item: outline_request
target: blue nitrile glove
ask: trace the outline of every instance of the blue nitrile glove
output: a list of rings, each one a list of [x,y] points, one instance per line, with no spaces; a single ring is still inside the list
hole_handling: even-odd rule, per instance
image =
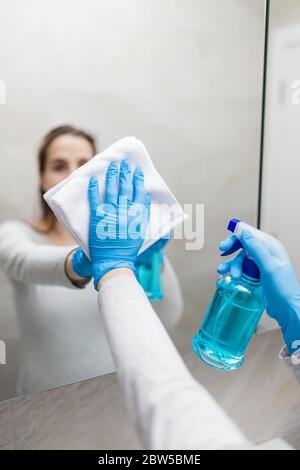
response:
[[[130,165],[127,160],[122,160],[120,167],[120,176],[117,163],[111,163],[108,168],[106,178],[105,201],[101,202],[100,198],[97,177],[91,177],[88,192],[90,207],[89,242],[89,254],[91,259],[95,289],[102,276],[112,269],[119,268],[131,268],[135,273],[135,263],[138,252],[144,240],[150,211],[150,196],[146,191],[144,185],[144,175],[141,169],[137,168],[132,176]]]
[[[162,251],[166,244],[170,241],[171,235],[172,234],[169,234],[164,237],[158,240],[142,253],[138,255],[138,256],[136,260],[136,266],[143,264],[144,265],[150,267],[152,266],[152,257],[154,252],[161,251],[161,255],[163,259],[163,251]]]
[[[90,261],[84,253],[82,249],[79,246],[73,254],[72,259],[72,268],[75,273],[81,277],[88,277],[86,278],[92,277],[92,266]]]
[[[259,240],[249,231],[246,230],[242,232],[241,241],[244,248],[257,265],[261,274],[261,282],[266,300],[268,314],[277,321],[281,329],[286,344],[290,354],[294,353],[300,346],[300,288],[293,267],[286,250],[282,243],[272,237],[269,242]],[[236,257],[224,263],[218,267],[218,273],[223,274],[229,271],[234,279],[239,279],[242,274],[242,262],[246,252],[243,249]],[[236,238],[233,234],[220,244],[220,249],[223,251],[230,249]]]

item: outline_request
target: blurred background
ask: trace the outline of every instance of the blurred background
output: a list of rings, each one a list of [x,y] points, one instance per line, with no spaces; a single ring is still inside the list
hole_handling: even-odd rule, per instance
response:
[[[156,167],[181,203],[203,203],[205,207],[205,243],[202,251],[184,251],[184,241],[173,241],[166,250],[180,280],[184,298],[184,314],[180,323],[171,333],[181,351],[190,351],[192,334],[197,330],[215,288],[216,267],[219,262],[218,243],[225,236],[228,218],[237,217],[255,225],[257,216],[260,130],[264,35],[264,2],[257,0],[166,0],[162,2],[157,0],[55,0],[51,2],[1,0],[0,33],[1,80],[6,82],[6,104],[0,106],[0,200],[1,220],[20,218],[30,220],[37,214],[37,150],[42,137],[52,128],[65,122],[87,129],[96,137],[99,151],[125,135],[134,135],[144,142]],[[2,272],[0,282],[0,336],[7,344],[7,365],[0,368],[0,400],[14,396],[19,340],[10,285]]]

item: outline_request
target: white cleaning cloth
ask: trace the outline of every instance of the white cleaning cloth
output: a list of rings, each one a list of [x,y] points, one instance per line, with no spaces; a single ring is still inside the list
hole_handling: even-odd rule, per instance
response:
[[[98,179],[101,199],[104,202],[106,172],[109,164],[114,161],[119,162],[125,158],[130,162],[132,170],[139,166],[143,171],[145,179],[145,187],[151,196],[151,204],[150,217],[146,236],[140,253],[149,247],[158,239],[167,234],[178,225],[182,223],[187,216],[166,184],[155,168],[143,143],[134,137],[125,137],[112,145],[101,153],[97,155],[58,184],[45,193],[44,198],[51,208],[58,219],[66,228],[81,247],[87,256],[89,256],[88,245],[89,212],[88,185],[90,177],[95,175]]]

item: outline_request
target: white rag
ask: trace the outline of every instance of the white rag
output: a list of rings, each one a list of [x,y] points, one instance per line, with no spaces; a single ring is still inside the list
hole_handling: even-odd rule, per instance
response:
[[[151,196],[150,218],[145,239],[139,253],[143,252],[157,240],[167,234],[184,221],[187,217],[179,203],[155,168],[143,143],[134,137],[125,137],[115,143],[99,154],[94,157],[44,194],[44,198],[58,219],[66,228],[83,250],[89,257],[88,242],[89,216],[88,185],[91,176],[96,176],[98,180],[101,199],[104,202],[106,172],[109,164],[114,161],[119,162],[125,158],[130,162],[132,170],[139,167],[143,170],[145,179],[145,187]]]

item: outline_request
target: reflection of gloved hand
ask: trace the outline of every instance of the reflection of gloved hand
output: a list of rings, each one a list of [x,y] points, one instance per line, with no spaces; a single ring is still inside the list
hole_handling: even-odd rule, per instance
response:
[[[84,253],[80,247],[78,247],[72,256],[72,268],[73,270],[78,276],[83,277],[88,277],[86,278],[92,277],[92,266],[90,261]]]
[[[122,160],[119,177],[118,167],[116,163],[109,164],[106,177],[105,201],[101,204],[97,177],[91,177],[88,192],[90,207],[89,242],[89,254],[91,259],[95,288],[98,284],[102,276],[112,269],[119,268],[130,268],[135,272],[134,264],[139,250],[144,240],[150,209],[150,196],[146,191],[144,185],[144,176],[141,169],[136,169],[133,175],[129,164],[127,160]]]
[[[169,234],[164,237],[158,240],[152,245],[137,257],[136,262],[136,266],[138,266],[142,264],[146,266],[151,267],[152,265],[152,259],[153,253],[157,252],[161,252],[161,256],[163,260],[163,251],[162,251],[165,246],[169,241],[171,236],[171,234]]]
[[[258,266],[261,274],[261,281],[267,304],[267,313],[278,322],[290,354],[296,351],[300,346],[300,288],[290,260],[285,248],[277,239],[271,237],[269,242],[258,240],[250,231],[246,230],[242,232],[241,241],[244,248]],[[226,262],[218,267],[218,273],[223,274],[229,271],[234,279],[238,279],[242,274],[242,262],[246,252],[243,249],[236,257]],[[237,238],[233,235],[220,243],[220,248],[223,252],[229,250]]]

